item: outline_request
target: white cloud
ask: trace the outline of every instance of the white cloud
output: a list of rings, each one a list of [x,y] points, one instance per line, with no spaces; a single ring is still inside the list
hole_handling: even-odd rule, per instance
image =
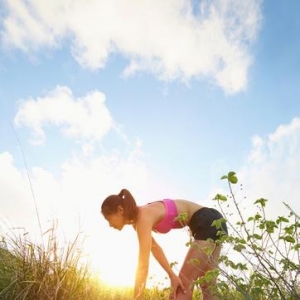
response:
[[[224,175],[229,171],[235,171],[238,178],[238,183],[232,186],[235,198],[245,220],[251,216],[258,212],[258,208],[254,203],[257,199],[263,198],[268,200],[266,207],[267,218],[275,218],[281,215],[287,216],[289,212],[287,208],[283,203],[287,203],[296,213],[300,214],[299,192],[300,172],[300,161],[299,157],[300,149],[300,118],[294,118],[290,123],[278,126],[273,132],[266,136],[254,136],[252,140],[252,148],[249,152],[241,169],[237,170],[232,170],[228,169],[228,165],[221,161],[215,166],[217,170],[212,170],[212,175],[215,179],[216,174],[220,174]],[[231,197],[228,201],[222,206],[230,222],[234,225],[240,218]],[[206,201],[210,201],[218,194],[229,195],[230,193],[226,180],[217,181],[214,185],[212,192],[208,196]]]
[[[0,162],[1,170],[0,179],[1,201],[1,213],[2,217],[9,219],[11,218],[17,221],[22,219],[24,211],[27,210],[32,219],[34,218],[34,202],[32,201],[32,197],[28,180],[26,173],[17,169],[14,165],[14,161],[12,156],[9,152],[0,153]],[[23,226],[22,224],[18,223],[17,226]]]
[[[59,219],[59,223],[66,229],[72,224],[75,225],[79,218],[85,219],[84,222],[91,226],[89,218],[95,216],[100,219],[99,210],[101,201],[110,194],[117,193],[124,187],[136,191],[147,190],[152,183],[149,183],[150,175],[142,156],[142,151],[137,144],[127,155],[123,155],[119,152],[115,151],[107,156],[103,155],[98,157],[82,159],[80,155],[74,156],[61,166],[61,171],[56,177],[49,171],[44,168],[38,166],[25,170],[19,169],[14,165],[14,161],[12,155],[6,152],[0,154],[0,164],[2,171],[0,177],[1,203],[2,208],[0,215],[9,219],[12,223],[24,226],[32,230],[32,222],[36,228],[37,223],[31,221],[36,218],[35,212],[34,199],[36,199],[37,207],[40,217],[43,222],[43,230],[47,226],[47,222],[55,218]],[[32,193],[29,180],[30,177],[33,189]]]
[[[27,52],[31,49],[37,50],[41,46],[55,46],[57,37],[54,33],[49,26],[42,21],[38,12],[36,13],[30,8],[31,4],[27,2],[23,1],[15,0],[10,1],[3,1],[6,7],[10,17],[3,19],[3,24],[6,30],[3,32],[2,36],[4,44],[11,45],[20,49],[25,52]],[[52,7],[53,9],[56,7]],[[30,36],[29,38],[28,33]]]
[[[78,0],[45,1],[33,0],[29,1],[15,0],[5,1],[7,12],[3,24],[2,41],[7,46],[14,47],[26,52],[30,52],[45,47],[55,48],[64,45],[63,40],[70,41],[73,56],[82,66],[92,69],[103,68],[111,52],[117,52],[125,56],[130,61],[123,74],[127,76],[139,71],[143,71],[153,73],[163,80],[172,80],[176,79],[187,81],[193,78],[211,78],[222,88],[229,93],[239,92],[247,87],[248,69],[252,60],[250,51],[251,45],[256,39],[261,21],[261,0],[224,0],[202,1],[200,6],[193,10],[191,1],[175,0],[130,1]]]
[[[30,98],[19,103],[18,110],[14,120],[18,126],[26,126],[32,129],[35,138],[34,143],[43,143],[46,138],[44,128],[50,125],[59,127],[62,133],[69,138],[73,138],[92,143],[93,142],[101,140],[106,133],[112,128],[113,122],[110,113],[105,104],[105,95],[98,91],[91,92],[82,98],[76,99],[69,88],[62,86],[58,86],[45,97],[39,97],[35,99]],[[86,146],[85,149],[91,149],[91,146]]]
[[[245,187],[245,193],[249,196],[247,201],[251,201],[251,205],[256,199],[265,198],[269,200],[269,209],[277,215],[284,212],[282,202],[288,203],[296,212],[300,212],[299,198],[300,166],[299,154],[300,152],[300,118],[295,118],[289,124],[281,125],[272,133],[265,137],[255,137],[253,140],[253,148],[248,157],[248,160],[245,166],[239,173],[242,181]]]

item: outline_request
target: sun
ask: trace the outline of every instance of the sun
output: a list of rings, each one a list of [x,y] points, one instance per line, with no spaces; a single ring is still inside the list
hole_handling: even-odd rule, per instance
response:
[[[108,286],[121,287],[133,287],[134,285],[134,278],[133,274],[130,273],[132,272],[121,272],[123,271],[117,272],[112,269],[105,269],[105,271],[100,271],[99,274],[100,282],[101,282]]]
[[[89,239],[85,241],[85,251],[89,258],[91,269],[101,283],[110,286],[132,288],[134,287],[136,269],[137,269],[139,247],[136,232],[130,228],[124,228],[121,232],[105,226],[100,233],[97,230]],[[149,268],[147,283],[147,287],[158,286],[169,286],[169,281],[166,274],[157,261],[150,255]],[[184,257],[186,252],[186,247],[183,243],[181,249],[178,245],[175,250],[170,240],[161,238],[158,234],[155,238],[163,248],[170,262],[178,261],[179,257]],[[183,239],[187,233],[182,232]],[[172,241],[172,233],[169,234]],[[178,232],[176,236],[177,238],[179,233]],[[175,238],[175,232],[173,238]]]
[[[125,287],[133,287],[134,283],[134,280],[135,268],[133,263],[129,261],[126,262],[126,261],[115,258],[113,261],[102,261],[101,264],[100,268],[98,269],[98,273],[100,281],[106,285],[110,286]]]
[[[123,234],[114,234],[110,233],[111,235],[106,238],[103,242],[96,241],[93,247],[89,247],[88,251],[89,253],[91,267],[101,282],[109,286],[126,287],[133,287],[134,285],[135,275],[137,263],[138,251],[136,243],[134,243],[130,236],[124,238]],[[124,233],[126,236],[126,231]]]

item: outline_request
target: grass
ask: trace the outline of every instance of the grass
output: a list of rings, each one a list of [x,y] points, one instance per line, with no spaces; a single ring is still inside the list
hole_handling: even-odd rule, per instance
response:
[[[122,288],[107,286],[91,273],[88,263],[83,263],[80,238],[77,236],[74,241],[64,246],[60,246],[53,227],[46,233],[43,244],[33,243],[26,234],[20,234],[16,235],[12,232],[4,236],[0,237],[0,300],[101,300],[132,300],[132,296],[133,292],[132,288]],[[144,300],[161,300],[168,299],[169,294],[169,290],[162,288],[158,283],[157,287],[145,290]],[[234,289],[227,289],[219,290],[223,296],[219,299],[230,300],[241,300],[246,299]],[[201,300],[201,292],[196,289],[193,300]],[[265,300],[261,298],[250,298],[253,300]]]
[[[14,234],[13,230],[4,236],[0,236],[0,300],[99,300],[132,300],[133,288],[116,287],[108,286],[90,272],[88,264],[83,262],[79,234],[74,241],[64,246],[60,246],[53,227],[44,234],[42,244],[32,242],[27,234]],[[158,282],[156,287],[150,289],[146,289],[144,293],[144,300],[160,300],[169,299],[169,288],[163,288]],[[194,300],[201,300],[200,291],[195,292]]]
[[[60,246],[53,227],[43,237],[45,241],[41,244],[33,243],[26,234],[14,234],[13,231],[6,235],[1,237],[0,244],[0,300],[7,300],[93,300],[132,300],[133,289],[127,288],[109,287],[103,283],[95,276],[90,271],[88,264],[83,262],[79,236],[76,237],[74,241],[64,246]],[[157,289],[145,290],[145,300],[151,300],[168,299],[168,290]]]
[[[64,247],[60,247],[52,229],[48,235],[48,239],[46,244],[38,245],[31,242],[26,235],[15,235],[2,237],[2,241],[0,249],[0,299],[41,299],[45,300],[50,299],[100,299],[95,297],[99,292],[99,287],[94,284],[94,280],[89,273],[87,265],[80,264],[81,253],[77,247],[78,237],[71,243]]]

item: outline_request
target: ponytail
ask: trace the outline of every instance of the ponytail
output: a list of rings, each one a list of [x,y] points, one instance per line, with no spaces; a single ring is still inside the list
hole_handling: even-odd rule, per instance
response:
[[[135,221],[137,217],[138,212],[138,208],[135,200],[130,192],[126,189],[122,189],[119,194],[119,196],[122,200],[122,205],[124,209],[124,214],[126,219]]]
[[[126,195],[127,193],[131,195],[129,191],[126,189],[122,189],[118,195],[119,197],[123,199],[125,197],[125,193]]]
[[[101,211],[104,216],[107,215],[117,212],[117,208],[118,206],[122,206],[124,210],[124,217],[128,220],[136,221],[137,216],[138,212],[138,208],[135,200],[131,194],[127,189],[122,189],[118,195],[112,195],[107,197],[102,204]]]

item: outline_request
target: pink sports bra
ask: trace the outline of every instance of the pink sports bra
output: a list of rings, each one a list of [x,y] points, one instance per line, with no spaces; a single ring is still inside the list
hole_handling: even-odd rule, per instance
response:
[[[159,223],[155,225],[154,230],[155,231],[161,233],[166,233],[175,228],[181,228],[182,226],[179,221],[174,220],[178,217],[178,213],[176,205],[174,201],[175,200],[168,199],[164,199],[161,201],[165,206],[166,213],[165,214],[164,218]]]

